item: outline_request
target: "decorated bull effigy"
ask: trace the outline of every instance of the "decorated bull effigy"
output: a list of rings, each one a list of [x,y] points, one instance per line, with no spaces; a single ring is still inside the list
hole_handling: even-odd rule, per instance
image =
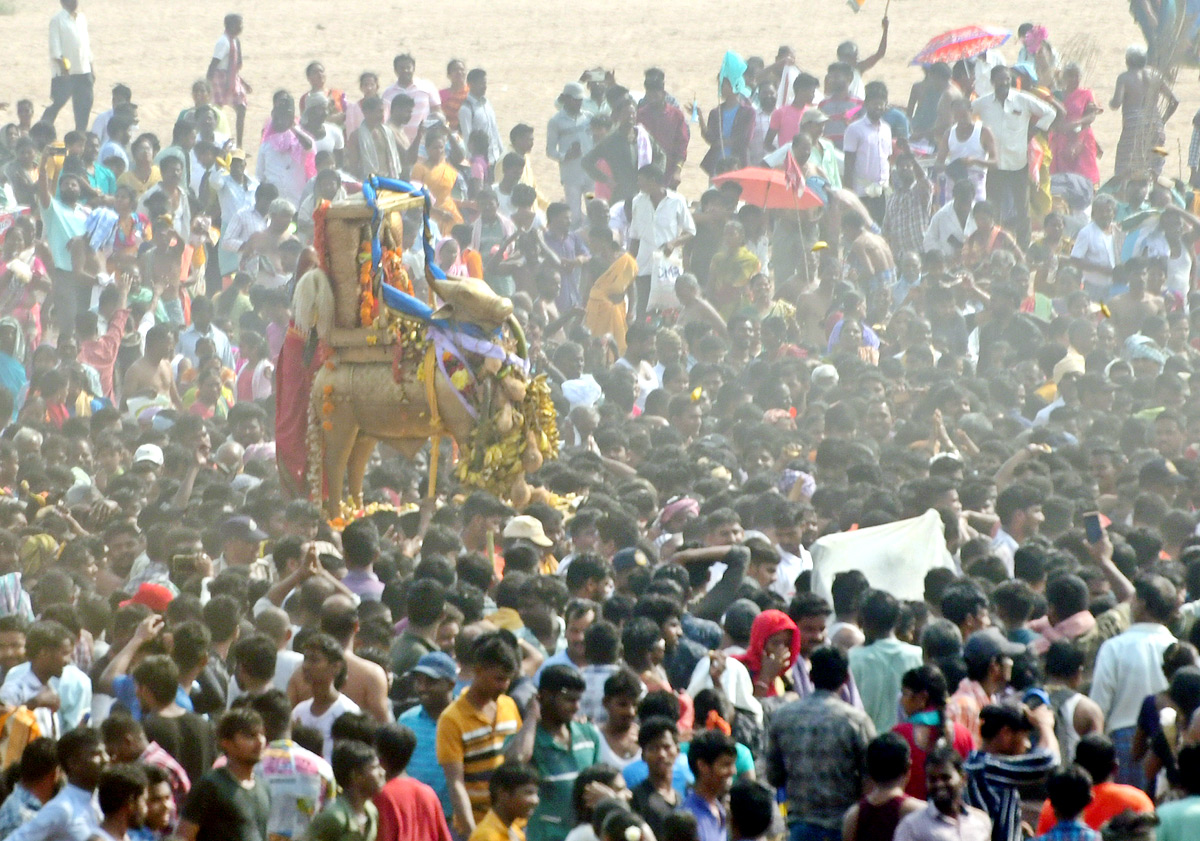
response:
[[[524,477],[558,454],[555,412],[544,376],[532,376],[524,334],[512,313],[512,304],[478,279],[447,277],[435,263],[429,224],[430,197],[426,189],[391,179],[370,178],[359,197],[320,206],[314,214],[317,265],[298,279],[293,302],[294,315],[277,367],[277,455],[284,480],[335,515],[346,507],[361,508],[364,472],[376,443],[383,442],[411,458],[430,443],[429,484],[431,495],[438,483],[440,441],[449,435],[457,449],[456,477],[465,488],[488,490],[518,506],[527,504],[533,494]],[[429,302],[416,297],[402,258],[403,212],[419,208],[423,216],[422,242]]]

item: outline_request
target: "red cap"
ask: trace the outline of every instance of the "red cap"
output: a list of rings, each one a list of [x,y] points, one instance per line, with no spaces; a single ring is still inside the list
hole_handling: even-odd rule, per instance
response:
[[[119,607],[123,607],[133,604],[141,604],[160,614],[164,613],[175,596],[169,588],[161,584],[147,582],[140,585],[134,596],[127,600],[120,602]]]

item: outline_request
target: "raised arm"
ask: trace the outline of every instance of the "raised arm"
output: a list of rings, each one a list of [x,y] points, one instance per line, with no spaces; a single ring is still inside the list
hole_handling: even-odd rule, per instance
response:
[[[860,74],[864,74],[873,68],[886,54],[889,26],[889,19],[885,16],[882,20],[882,34],[876,52],[871,56],[858,62],[857,67]]]

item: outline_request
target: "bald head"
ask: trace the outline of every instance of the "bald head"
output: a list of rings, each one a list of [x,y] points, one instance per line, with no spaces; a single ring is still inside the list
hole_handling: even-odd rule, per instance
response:
[[[322,605],[320,616],[321,630],[337,639],[344,645],[349,645],[359,627],[357,612],[354,604],[347,596],[336,594],[327,598]]]
[[[261,611],[255,618],[255,630],[269,637],[276,645],[279,650],[283,650],[292,634],[291,621],[286,612],[277,607],[271,606]]]

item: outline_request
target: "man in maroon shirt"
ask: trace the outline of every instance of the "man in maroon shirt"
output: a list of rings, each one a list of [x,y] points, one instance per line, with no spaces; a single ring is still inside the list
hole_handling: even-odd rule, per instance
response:
[[[662,75],[647,73],[645,80],[645,98],[637,113],[638,122],[645,128],[664,151],[667,187],[675,189],[679,186],[682,166],[686,159],[690,133],[687,117],[679,107],[669,102],[665,89],[665,79]]]

